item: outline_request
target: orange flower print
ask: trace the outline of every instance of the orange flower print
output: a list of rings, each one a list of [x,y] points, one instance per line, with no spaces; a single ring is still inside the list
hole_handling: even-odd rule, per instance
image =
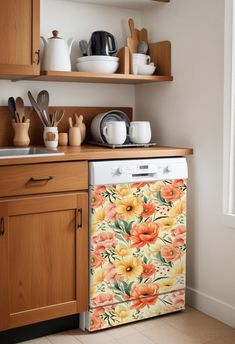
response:
[[[111,283],[115,281],[116,279],[116,269],[115,265],[111,264],[110,263],[107,267],[106,265],[105,273],[107,281],[109,281]]]
[[[185,235],[186,231],[186,227],[182,225],[183,226],[179,226],[177,227],[172,229],[171,232],[171,233],[173,237],[177,237],[180,236]]]
[[[159,227],[158,224],[154,223],[155,222],[148,221],[148,222],[136,224],[132,227],[131,232],[131,239],[133,243],[132,243],[131,247],[135,247],[139,248],[142,247],[147,244],[151,244],[155,243],[158,238]]]
[[[184,240],[182,237],[178,237],[174,239],[172,243],[174,243],[172,244],[176,246],[183,245],[185,241]]]
[[[104,326],[104,322],[101,317],[97,314],[91,314],[90,325],[90,329],[91,331],[95,331],[100,329]]]
[[[100,294],[95,297],[92,299],[92,303],[94,307],[102,305],[111,304],[115,301],[115,296],[112,294],[107,294],[103,293],[105,294]]]
[[[116,205],[112,203],[110,204],[108,204],[105,208],[105,215],[107,219],[111,221],[115,221],[117,213],[116,209]]]
[[[138,284],[133,287],[132,288],[131,293],[131,297],[135,299],[136,299],[133,303],[131,307],[131,308],[138,309],[144,308],[145,306],[149,306],[155,304],[157,300],[157,295],[155,295],[157,292],[159,288],[157,284],[150,282],[148,282],[144,284]]]
[[[185,292],[186,291],[182,290],[174,293],[172,293],[172,297],[173,305],[177,307],[177,308],[179,307],[183,307],[185,303]]]
[[[93,192],[92,194],[91,203],[91,207],[94,208],[100,207],[105,201],[104,197],[99,193]]]
[[[91,264],[91,268],[94,269],[99,267],[103,264],[105,260],[104,259],[98,252],[92,252],[90,262]]]
[[[182,225],[172,229],[171,232],[173,239],[174,237],[173,244],[174,245],[180,245],[184,244],[186,235],[186,230],[185,226]]]
[[[142,217],[144,218],[149,217],[153,214],[154,214],[156,210],[155,205],[156,204],[143,204],[143,210],[141,214]]]
[[[155,265],[151,264],[143,264],[142,267],[143,265],[143,270],[141,276],[143,278],[147,278],[154,274],[155,274],[156,270],[156,269]]]
[[[177,179],[179,180],[174,180],[172,184],[174,187],[180,187],[184,185],[184,180],[182,179]]]
[[[95,193],[97,194],[102,193],[106,191],[106,186],[104,185],[100,185],[102,186],[96,186],[95,189]]]
[[[171,184],[167,184],[169,185],[165,185],[161,190],[161,194],[167,202],[175,201],[176,200],[180,199],[183,194],[183,191]]]
[[[144,182],[140,183],[142,182],[138,182],[136,183],[132,183],[131,186],[133,188],[138,188],[139,189],[145,186],[147,183],[142,183]]]
[[[163,258],[164,258],[166,262],[176,261],[177,260],[181,257],[181,253],[180,249],[176,246],[171,244],[167,245],[164,245],[161,250],[161,254]]]
[[[112,249],[113,247],[117,245],[117,240],[115,237],[114,233],[108,232],[104,232],[93,236],[93,244],[95,245],[95,249],[97,253],[103,252],[103,251]]]

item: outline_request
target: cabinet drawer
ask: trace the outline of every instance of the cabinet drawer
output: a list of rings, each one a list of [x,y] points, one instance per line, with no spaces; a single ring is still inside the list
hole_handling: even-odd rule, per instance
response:
[[[15,166],[5,166],[0,168],[0,197],[33,194],[37,194],[54,192],[69,191],[84,190],[88,188],[88,162],[67,162],[65,163],[51,163]]]

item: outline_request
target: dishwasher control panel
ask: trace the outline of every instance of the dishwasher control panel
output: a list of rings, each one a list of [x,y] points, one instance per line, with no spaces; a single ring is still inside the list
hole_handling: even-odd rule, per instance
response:
[[[89,162],[89,184],[94,185],[128,183],[140,181],[153,181],[171,179],[186,179],[188,175],[187,163],[185,158],[154,158],[156,159],[120,160],[98,161]]]

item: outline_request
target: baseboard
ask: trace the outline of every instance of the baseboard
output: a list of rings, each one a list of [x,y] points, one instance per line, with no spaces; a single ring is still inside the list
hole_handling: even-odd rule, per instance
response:
[[[221,301],[221,300],[217,299],[197,290],[187,286],[186,291],[186,300],[187,304],[210,316],[211,316],[224,323],[235,328],[235,307]]]

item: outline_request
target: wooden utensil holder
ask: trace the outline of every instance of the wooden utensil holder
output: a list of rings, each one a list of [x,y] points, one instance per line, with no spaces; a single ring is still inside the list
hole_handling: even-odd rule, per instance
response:
[[[30,140],[28,132],[30,123],[29,122],[25,123],[17,123],[13,122],[12,124],[14,131],[14,135],[13,142],[14,146],[25,147],[29,146]]]
[[[154,75],[165,76],[171,76],[171,42],[169,41],[160,41],[162,42],[150,43],[149,42],[149,47],[148,54],[151,58],[151,62],[153,62],[156,66],[157,67],[155,72]],[[117,73],[124,74],[131,74],[131,65],[132,57],[128,47],[124,47],[120,49],[119,50],[117,56],[120,58],[119,63],[119,68],[117,72]]]

